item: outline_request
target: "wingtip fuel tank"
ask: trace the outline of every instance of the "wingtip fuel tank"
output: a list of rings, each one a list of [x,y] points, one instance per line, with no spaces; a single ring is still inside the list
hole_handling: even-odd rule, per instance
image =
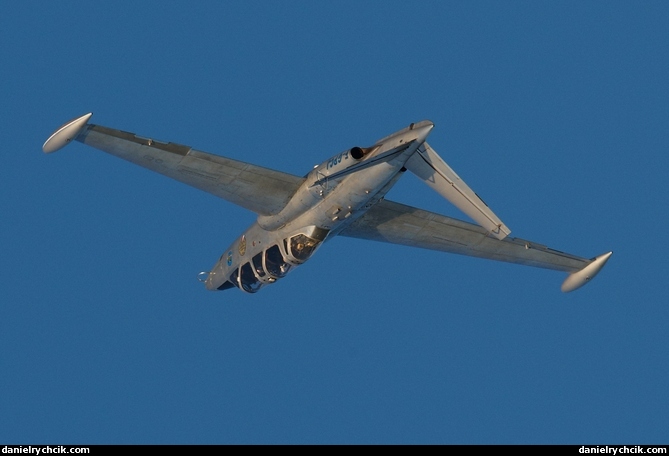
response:
[[[78,136],[78,135],[85,126],[92,115],[92,113],[88,113],[66,123],[59,128],[47,139],[42,148],[44,153],[52,153],[62,148]]]
[[[584,285],[598,274],[611,256],[613,252],[612,251],[597,257],[589,264],[582,269],[569,275],[563,283],[561,287],[561,291],[567,293],[576,290]]]

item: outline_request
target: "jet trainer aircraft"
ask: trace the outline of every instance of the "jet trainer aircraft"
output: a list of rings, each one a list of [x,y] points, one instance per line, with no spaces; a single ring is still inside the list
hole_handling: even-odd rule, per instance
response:
[[[584,285],[602,269],[612,252],[588,259],[551,249],[543,245],[509,236],[510,230],[425,141],[434,125],[429,121],[418,122],[379,140],[370,147],[355,147],[333,156],[301,177],[196,150],[188,146],[142,137],[135,134],[88,123],[92,112],[64,124],[43,145],[44,153],[51,153],[76,140],[192,186],[255,212],[258,218],[223,254],[210,272],[200,273],[199,278],[209,290],[223,290],[236,287],[248,293],[255,293],[263,287],[285,277],[288,272],[307,261],[324,241],[337,235],[393,243],[557,270],[569,273],[561,288],[563,292],[572,291]],[[387,200],[384,196],[407,169],[475,221],[477,225]]]

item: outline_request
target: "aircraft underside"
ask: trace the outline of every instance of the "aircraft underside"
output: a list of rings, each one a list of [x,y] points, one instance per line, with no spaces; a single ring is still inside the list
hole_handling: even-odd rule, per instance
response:
[[[290,270],[307,261],[325,240],[337,235],[379,241],[564,271],[569,274],[562,286],[563,292],[574,291],[598,274],[613,252],[589,259],[558,251],[537,243],[509,236],[510,230],[430,146],[426,140],[434,125],[429,121],[419,122],[381,139],[369,147],[353,147],[330,158],[301,177],[196,150],[188,146],[160,141],[126,132],[88,123],[92,114],[86,114],[63,125],[43,144],[44,153],[51,153],[75,140],[202,190],[255,212],[258,219],[223,254],[211,270],[199,276],[209,290],[222,290],[236,287],[251,294],[287,275]],[[472,219],[474,224],[384,199],[385,195],[405,171],[413,173]]]

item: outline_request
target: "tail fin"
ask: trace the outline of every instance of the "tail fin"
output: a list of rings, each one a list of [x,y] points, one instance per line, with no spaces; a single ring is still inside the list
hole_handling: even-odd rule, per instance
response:
[[[429,186],[453,204],[498,239],[503,239],[510,234],[510,230],[488,207],[485,203],[446,163],[425,141],[405,164],[406,168],[420,178]]]

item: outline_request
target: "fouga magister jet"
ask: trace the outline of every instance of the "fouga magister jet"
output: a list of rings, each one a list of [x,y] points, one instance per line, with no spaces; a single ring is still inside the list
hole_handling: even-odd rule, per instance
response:
[[[87,123],[93,114],[89,113],[64,124],[43,145],[44,153],[51,153],[75,140],[182,182],[255,212],[258,218],[222,255],[210,272],[201,272],[198,277],[209,290],[223,290],[236,287],[248,293],[254,293],[282,278],[293,269],[307,261],[325,241],[337,235],[386,242],[563,271],[569,273],[561,288],[564,293],[582,287],[602,269],[612,252],[588,259],[565,253],[534,242],[511,237],[508,228],[425,141],[434,126],[430,121],[418,122],[379,140],[369,147],[354,147],[331,157],[302,177],[199,151],[188,146],[161,141],[106,127]],[[469,223],[385,199],[386,194],[406,171],[410,171],[477,223]]]

